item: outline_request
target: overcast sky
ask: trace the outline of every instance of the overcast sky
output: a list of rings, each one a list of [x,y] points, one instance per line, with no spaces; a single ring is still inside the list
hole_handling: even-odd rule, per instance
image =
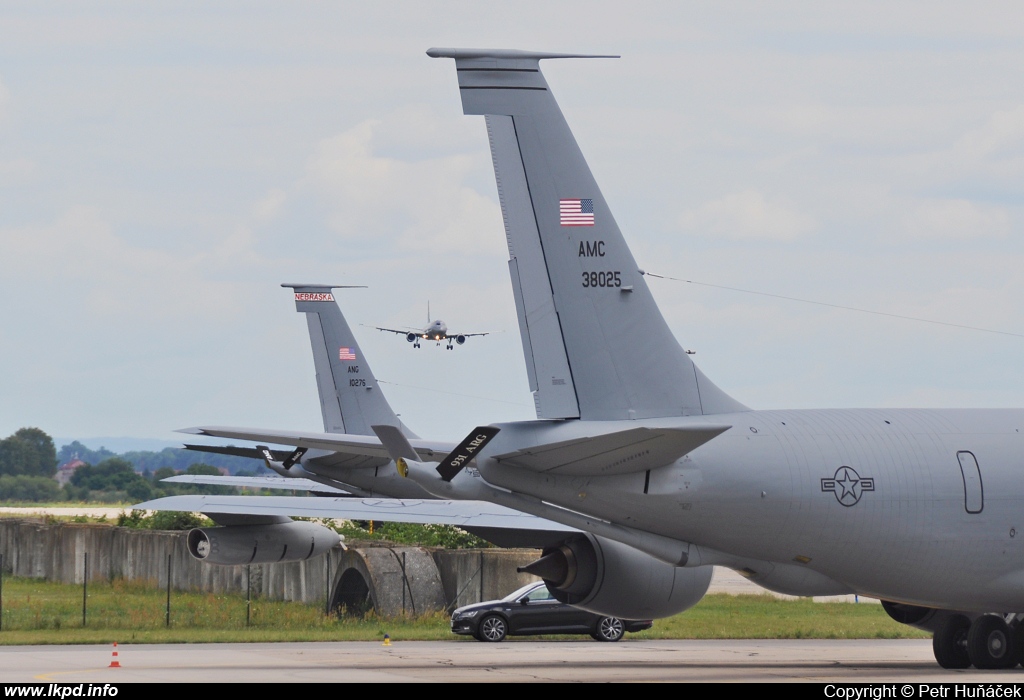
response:
[[[534,418],[506,266],[507,256],[483,119],[462,115],[453,62],[426,58],[429,46],[493,47],[622,54],[620,60],[548,61],[541,66],[642,269],[701,282],[1024,335],[1024,6],[1019,3],[726,3],[518,2],[258,3],[3,3],[0,16],[0,438],[25,425],[65,437],[120,436],[175,439],[175,428],[206,424],[322,430],[305,324],[280,282],[367,284],[337,296],[391,402],[409,426],[423,437],[457,440],[479,423]],[[903,320],[677,282],[649,280],[670,325],[707,376],[736,398],[754,408],[1024,406],[1024,338]],[[416,352],[402,338],[364,327],[422,325],[430,312],[461,332],[498,331],[450,352],[426,344]]]

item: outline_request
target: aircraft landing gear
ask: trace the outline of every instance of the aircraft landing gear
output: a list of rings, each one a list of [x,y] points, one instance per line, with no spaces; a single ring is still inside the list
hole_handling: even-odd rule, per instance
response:
[[[1019,656],[1015,648],[1015,634],[1000,615],[988,614],[976,618],[969,628],[966,648],[972,664],[979,669],[1007,669],[1017,665]]]
[[[978,669],[1009,669],[1021,662],[1024,655],[1024,626],[1018,625],[1011,627],[1000,614],[984,614],[971,622],[966,616],[957,614],[948,618],[933,636],[933,652],[939,665],[946,669],[965,669],[973,666]]]
[[[417,349],[420,348],[420,344],[418,340],[413,343],[413,347]]]
[[[447,346],[447,350],[452,350],[453,348],[452,344],[449,342]]]
[[[941,667],[947,669],[965,669],[971,667],[971,660],[967,650],[967,638],[971,624],[969,619],[962,615],[953,615],[946,620],[933,635],[933,652],[936,660]]]

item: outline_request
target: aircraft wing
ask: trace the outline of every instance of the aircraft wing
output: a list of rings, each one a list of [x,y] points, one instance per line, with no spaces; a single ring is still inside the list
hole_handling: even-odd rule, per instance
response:
[[[183,495],[157,499],[132,506],[134,510],[155,510],[197,512],[220,515],[328,518],[428,524],[443,524],[466,528],[501,528],[514,530],[576,532],[574,528],[487,502],[435,500],[360,498],[314,498],[294,496],[233,496]]]
[[[375,327],[377,330],[396,333],[404,336],[411,332],[418,335],[423,333],[423,330],[410,329],[402,330],[394,329],[379,327]]]
[[[161,479],[162,482],[206,485],[277,489],[297,491],[308,491],[339,494],[347,494],[347,491],[316,482],[308,479],[261,476],[236,476],[196,475],[185,474]]]
[[[537,472],[574,476],[603,476],[641,472],[667,465],[729,429],[727,425],[700,425],[683,427],[653,428],[642,427],[533,446],[494,456],[501,463]]]
[[[383,458],[390,461],[390,456],[377,437],[351,434],[322,433],[215,426],[205,426],[183,429],[177,432],[190,434],[264,442],[325,450],[345,454]],[[436,461],[450,453],[457,443],[413,439],[409,442],[423,461]]]
[[[484,336],[490,334],[490,332],[474,333],[460,333],[451,331],[447,331],[447,336],[452,337],[458,336],[467,337]]]

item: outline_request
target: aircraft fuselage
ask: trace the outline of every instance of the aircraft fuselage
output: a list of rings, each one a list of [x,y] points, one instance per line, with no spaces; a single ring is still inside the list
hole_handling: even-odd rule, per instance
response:
[[[447,339],[447,327],[445,323],[439,320],[433,322],[421,331],[420,336],[425,339],[440,341],[441,340]]]
[[[734,427],[670,465],[644,472],[598,477],[528,474],[486,459],[479,470],[489,483],[542,497],[546,502],[692,544],[688,566],[721,564],[740,569],[765,586],[808,596],[851,591],[864,595],[924,606],[977,611],[1024,610],[1024,409],[853,409],[760,411],[627,422],[631,428],[730,423]],[[501,455],[503,439],[522,448],[524,436],[534,432],[538,444],[622,429],[625,421],[536,422],[505,425],[488,452]]]

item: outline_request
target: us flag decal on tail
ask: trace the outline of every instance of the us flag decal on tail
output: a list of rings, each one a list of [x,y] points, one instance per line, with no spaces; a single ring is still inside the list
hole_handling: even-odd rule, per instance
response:
[[[595,222],[594,217],[594,212],[593,199],[583,199],[576,198],[572,199],[560,199],[560,224],[563,226],[594,226]]]
[[[347,347],[341,347],[339,350],[339,360],[345,360],[352,361],[356,360],[356,355],[351,348]]]

